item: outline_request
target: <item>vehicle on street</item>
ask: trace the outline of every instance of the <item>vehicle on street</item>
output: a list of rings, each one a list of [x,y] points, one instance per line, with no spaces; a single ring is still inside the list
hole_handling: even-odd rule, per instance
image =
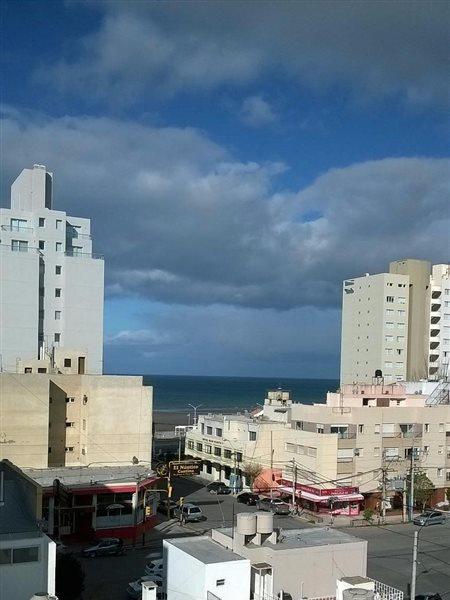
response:
[[[164,567],[163,559],[157,559],[149,562],[145,567],[145,575],[152,575],[156,574],[162,576],[163,572],[163,565]]]
[[[116,556],[124,554],[125,551],[124,546],[122,539],[118,538],[105,538],[94,541],[92,545],[82,550],[82,556],[93,558],[97,556],[116,555]]]
[[[167,516],[168,512],[168,506],[170,511],[169,514],[172,519],[173,518],[175,509],[178,505],[178,503],[172,500],[162,499],[161,499],[157,506],[157,511]]]
[[[128,597],[134,600],[140,600],[142,597],[142,583],[146,581],[151,581],[157,584],[157,597],[162,599],[163,595],[163,580],[162,576],[158,575],[146,575],[136,580],[129,583],[126,590]]]
[[[436,594],[417,595],[415,596],[415,600],[443,600],[441,595],[438,593],[434,593]]]
[[[256,505],[259,499],[259,495],[249,492],[243,492],[237,496],[237,502],[242,503],[249,505]]]
[[[231,489],[223,482],[213,482],[209,484],[206,486],[208,491],[212,494],[218,494],[216,495],[222,494],[222,495],[231,493]]]
[[[197,522],[203,520],[204,518],[203,514],[200,508],[194,504],[190,503],[185,504],[181,507],[177,506],[174,512],[176,517],[180,518],[182,522]]]
[[[424,512],[418,516],[414,518],[413,523],[420,526],[426,526],[436,524],[441,524],[445,522],[446,517],[442,512],[436,511],[431,511],[429,510]]]
[[[275,499],[266,498],[262,498],[257,501],[256,505],[258,510],[269,511],[281,515],[288,515],[290,511],[289,510],[289,504],[277,498]]]

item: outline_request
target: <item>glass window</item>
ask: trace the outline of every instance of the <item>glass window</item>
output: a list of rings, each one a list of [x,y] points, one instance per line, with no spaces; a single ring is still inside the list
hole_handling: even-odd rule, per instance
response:
[[[232,455],[232,454],[231,450],[227,449],[225,449],[224,452],[224,458],[229,459],[231,459]]]
[[[60,320],[61,318],[61,311],[55,311],[55,320]]]
[[[22,229],[27,228],[27,220],[21,219],[11,219],[10,224],[10,229],[16,231]]]
[[[399,304],[404,304],[406,303],[406,299],[407,298],[399,296],[401,297],[397,297],[399,298],[397,299]]]
[[[385,341],[388,342],[386,343],[393,342],[393,338],[394,339],[392,335],[386,335],[385,337]]]
[[[62,267],[60,265],[56,265],[55,268],[55,273],[56,275],[60,275],[62,271]]]
[[[405,337],[403,336],[397,336],[397,342],[399,343],[403,343],[405,339]]]
[[[240,452],[236,452],[236,458],[237,462],[241,462],[243,457],[242,453]]]
[[[387,296],[386,298],[386,302],[389,303],[393,303],[394,301],[394,297],[392,296]]]
[[[394,323],[392,322],[386,322],[386,328],[390,328],[390,329],[394,328]]]
[[[71,367],[72,360],[69,358],[65,358],[64,361],[64,367]]]
[[[61,334],[59,333],[55,333],[54,336],[54,341],[59,343],[61,339]]]
[[[11,243],[11,250],[14,251],[23,252],[27,252],[28,250],[28,241],[20,240],[12,240]]]
[[[62,250],[62,242],[56,242],[55,247],[57,252],[61,252]]]
[[[45,218],[41,217],[39,217],[39,221],[38,223],[39,227],[44,227],[45,225]]]
[[[57,219],[56,222],[56,229],[61,229],[62,224],[62,220]]]
[[[202,448],[202,443],[197,442],[196,446],[196,450],[200,452],[202,452],[203,446]]]
[[[39,248],[40,250],[44,250],[45,248],[45,241],[43,240],[39,240]]]
[[[208,435],[212,435],[212,428],[211,426],[207,426],[206,429],[206,434]]]
[[[256,431],[249,431],[249,441],[256,441]]]
[[[61,288],[55,288],[55,297],[61,297]]]
[[[3,549],[0,549],[0,565],[3,564],[11,564],[11,548],[7,548]]]
[[[25,547],[23,548],[13,548],[13,563],[35,562],[39,560],[39,547]]]
[[[214,447],[214,455],[220,457],[221,455],[221,448],[219,447]]]
[[[221,428],[216,428],[216,436],[218,437],[222,437],[222,433],[223,433]]]
[[[208,444],[205,444],[204,447],[204,452],[207,454],[211,454],[212,452],[212,446]]]

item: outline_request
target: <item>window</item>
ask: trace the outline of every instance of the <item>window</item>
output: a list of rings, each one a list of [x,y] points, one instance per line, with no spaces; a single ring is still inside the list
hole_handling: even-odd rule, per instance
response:
[[[55,288],[55,297],[60,298],[61,296],[61,288]]]
[[[394,329],[394,323],[392,322],[386,322],[386,328],[392,329],[393,327]]]
[[[406,304],[406,298],[404,297],[399,296],[398,299],[397,298],[399,304]]]
[[[405,337],[403,336],[397,336],[397,343],[399,343],[403,344],[405,339]]]
[[[39,373],[47,373],[47,368],[41,367],[43,368],[38,368],[37,371]]]
[[[66,453],[68,452],[72,452],[74,451],[74,447],[68,446],[70,447],[65,447],[65,451]]]
[[[39,559],[39,547],[26,547],[22,548],[12,548],[12,562],[14,563],[37,562]]]
[[[11,240],[11,249],[12,251],[21,252],[27,252],[28,250],[28,241],[20,240]]]
[[[405,323],[403,322],[399,322],[398,324],[397,322],[397,327],[400,329],[404,329],[405,327]]]
[[[208,435],[212,435],[212,428],[211,426],[207,426],[206,429],[206,434]]]
[[[242,453],[240,452],[236,452],[236,458],[237,462],[241,462],[243,457]]]
[[[385,362],[385,368],[388,369],[392,368],[393,367],[393,363],[391,362]]]
[[[316,424],[316,432],[320,434],[323,434],[324,432],[324,425],[322,424]]]
[[[27,374],[32,373],[32,368],[30,367],[25,367],[24,372]]]
[[[389,303],[393,303],[394,301],[394,297],[392,296],[387,296],[386,298],[386,302]]]
[[[61,229],[62,224],[62,220],[57,219],[56,222],[56,229]]]
[[[55,248],[57,252],[61,252],[62,250],[62,242],[56,242],[55,247]]]
[[[403,362],[396,362],[396,368],[403,368],[404,364]]]
[[[39,240],[39,249],[41,250],[45,250],[45,241],[43,240]]]
[[[438,477],[442,477],[444,472],[444,469],[439,467],[437,469],[437,475]]]
[[[394,339],[392,335],[386,335],[385,338],[385,342],[388,343],[393,342]]]
[[[358,427],[358,432],[359,434],[363,434],[364,432],[364,424],[359,424]]]
[[[80,246],[72,246],[71,251],[72,256],[76,257],[77,256],[81,256],[82,254],[82,249],[84,249]]]
[[[67,368],[71,367],[71,364],[72,362],[70,358],[65,358],[64,361],[64,367],[68,367]]]
[[[54,342],[59,343],[61,340],[61,334],[59,333],[55,333],[54,336]]]
[[[45,218],[41,217],[39,217],[38,224],[38,226],[42,228],[43,227],[45,227]]]
[[[352,461],[354,456],[354,452],[353,448],[343,449],[338,447],[337,452],[337,462],[348,462]]]
[[[393,353],[393,349],[391,348],[386,348],[385,350],[385,354],[388,355],[392,355]]]
[[[375,424],[374,427],[374,433],[376,434],[380,434],[380,424]]]
[[[82,428],[84,432],[86,429],[86,419],[83,419],[82,422]]]
[[[10,222],[10,229],[14,231],[16,231],[27,228],[27,220],[21,219],[11,219]]]
[[[56,275],[60,275],[62,271],[62,267],[60,265],[56,265],[55,268],[55,273]]]
[[[406,311],[404,309],[400,309],[397,312],[399,317],[400,316],[404,316],[406,315]]]
[[[256,431],[249,431],[249,441],[256,441]]]
[[[193,450],[194,448],[194,442],[192,440],[188,440],[187,443],[187,447],[189,450]]]
[[[388,459],[398,459],[399,457],[399,448],[397,447],[388,447],[384,449],[385,458]]]
[[[66,399],[66,403],[73,403],[75,402],[75,398],[73,397],[69,397],[67,398]]]
[[[223,432],[222,428],[216,428],[216,436],[218,437],[222,437]]]
[[[374,447],[374,457],[379,457],[380,455],[380,448],[378,447]]]
[[[438,431],[441,433],[444,432],[444,423],[439,423],[439,427]]]
[[[212,446],[209,444],[205,444],[204,447],[204,453],[209,454],[213,453],[212,452]]]
[[[67,421],[66,424],[66,428],[73,427],[75,427],[75,422],[71,422]]]
[[[294,452],[296,451],[296,447],[295,444],[291,443],[286,443],[286,451],[290,452]]]
[[[425,431],[425,433],[429,433],[430,429],[430,425],[429,423],[425,423],[424,427]]]
[[[232,454],[231,450],[227,449],[224,449],[224,458],[226,459],[230,459],[232,458]]]
[[[201,424],[201,433],[204,434],[204,430],[205,428],[203,421]]]
[[[390,316],[394,314],[394,309],[386,309],[385,314],[387,315],[385,316]]]
[[[220,457],[222,453],[220,447],[214,447],[214,455],[218,457]]]
[[[423,450],[424,453],[427,454],[429,453],[430,447],[429,445],[424,445]]]
[[[296,421],[296,429],[299,430],[303,430],[304,428],[304,422],[302,421]]]
[[[225,579],[220,579],[216,580],[216,586],[221,586],[225,585]]]

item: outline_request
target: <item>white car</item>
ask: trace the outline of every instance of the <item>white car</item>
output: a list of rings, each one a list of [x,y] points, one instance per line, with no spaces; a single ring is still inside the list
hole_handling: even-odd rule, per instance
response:
[[[129,598],[136,600],[140,600],[142,596],[142,583],[148,581],[152,581],[157,584],[157,597],[160,598],[162,594],[163,588],[163,580],[161,575],[155,575],[146,575],[142,577],[135,581],[129,583],[126,590]]]
[[[163,565],[164,567],[163,559],[157,559],[150,561],[145,567],[145,575],[158,575],[162,576],[163,574]]]

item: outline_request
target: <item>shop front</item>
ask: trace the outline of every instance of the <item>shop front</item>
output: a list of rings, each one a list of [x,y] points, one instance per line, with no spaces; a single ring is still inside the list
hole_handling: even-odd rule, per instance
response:
[[[316,513],[323,513],[336,515],[355,516],[359,515],[364,497],[359,491],[358,487],[349,486],[333,488],[321,488],[297,483],[295,486],[295,496],[298,506]],[[293,484],[291,480],[281,479],[277,490],[280,495],[292,498],[293,490]]]

